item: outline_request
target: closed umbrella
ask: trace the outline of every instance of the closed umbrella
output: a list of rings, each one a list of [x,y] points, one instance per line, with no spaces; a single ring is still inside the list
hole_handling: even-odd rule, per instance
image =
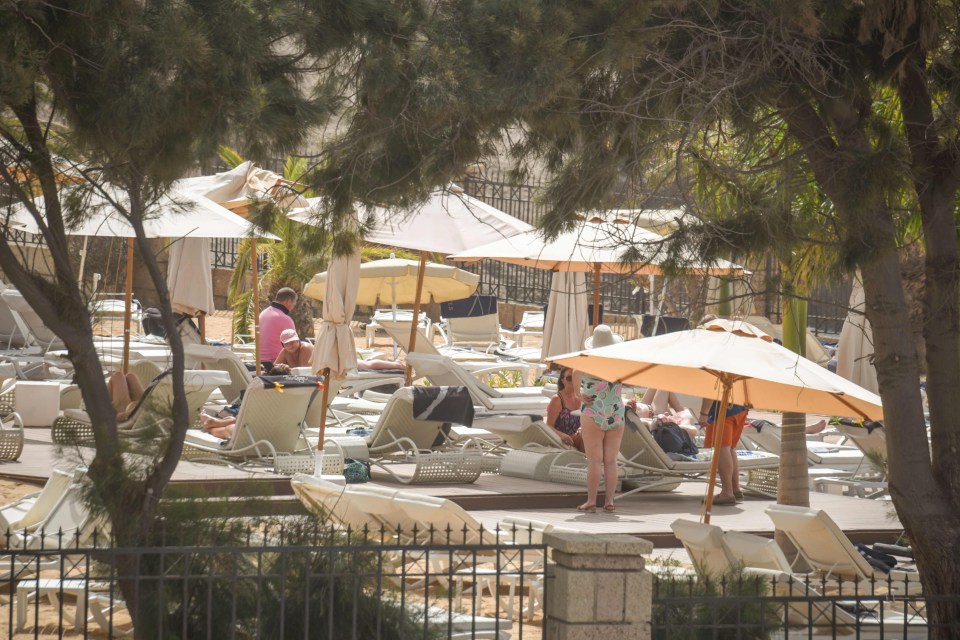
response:
[[[586,273],[554,272],[551,278],[551,290],[544,320],[542,354],[543,359],[581,349],[589,332],[589,320],[587,312],[587,296]]]
[[[184,238],[171,243],[167,281],[172,307],[174,311],[192,316],[203,316],[215,310],[211,266],[211,238]]]
[[[562,355],[551,359],[557,364],[570,367],[601,379],[637,386],[648,386],[704,397],[721,397],[721,407],[715,422],[721,429],[714,441],[722,442],[722,430],[728,405],[734,403],[752,408],[853,417],[881,420],[883,412],[879,396],[829,371],[775,343],[767,336],[758,336],[748,330],[726,331],[723,326],[712,326],[636,340],[601,348]],[[712,461],[704,518],[709,523],[718,458],[715,454]]]
[[[324,434],[329,396],[329,382],[331,375],[341,379],[346,376],[348,371],[356,367],[356,351],[349,323],[355,310],[360,273],[360,253],[356,252],[351,255],[339,257],[332,260],[326,277],[323,300],[322,320],[317,336],[312,363],[314,373],[323,371],[324,379],[318,449],[322,449],[324,441]]]
[[[873,363],[874,350],[871,326],[865,315],[865,295],[859,272],[854,281],[849,304],[849,310],[840,334],[837,352],[837,374],[873,392],[878,393],[878,383],[876,369]]]

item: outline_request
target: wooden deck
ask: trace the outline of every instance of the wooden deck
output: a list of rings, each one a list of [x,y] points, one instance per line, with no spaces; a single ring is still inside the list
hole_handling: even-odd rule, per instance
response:
[[[706,483],[684,483],[672,492],[635,494],[618,501],[616,512],[585,514],[574,510],[585,498],[585,489],[576,486],[486,474],[473,484],[402,486],[407,490],[451,499],[472,512],[478,520],[491,527],[508,515],[518,515],[588,532],[637,535],[651,540],[658,546],[676,546],[669,524],[678,518],[699,519]],[[250,472],[220,465],[182,461],[175,472],[169,495],[200,492],[209,494],[270,496],[276,502],[294,506],[288,477],[266,472]],[[903,531],[891,503],[810,492],[811,507],[826,510],[853,541],[894,541]],[[0,477],[42,485],[53,468],[68,468],[92,457],[92,448],[59,449],[51,443],[49,429],[28,429],[24,450],[18,462],[0,463]],[[724,528],[772,536],[773,526],[763,510],[774,501],[749,496],[744,503],[728,507],[713,507],[712,522]],[[375,471],[373,482],[397,488],[387,475]]]

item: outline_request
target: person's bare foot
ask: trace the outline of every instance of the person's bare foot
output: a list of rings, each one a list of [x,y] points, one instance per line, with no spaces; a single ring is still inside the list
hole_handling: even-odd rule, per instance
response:
[[[827,424],[826,420],[822,419],[820,421],[814,424],[807,426],[804,432],[809,435],[819,433],[823,431],[826,428]]]

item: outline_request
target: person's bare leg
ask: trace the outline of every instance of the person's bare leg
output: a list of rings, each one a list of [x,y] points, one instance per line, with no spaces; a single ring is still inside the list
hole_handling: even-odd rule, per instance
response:
[[[624,425],[616,429],[605,432],[602,445],[603,463],[605,486],[605,493],[604,510],[613,510],[618,476],[618,456],[624,431]]]
[[[124,375],[118,371],[114,371],[109,376],[107,380],[107,386],[110,397],[115,410],[119,414],[125,411],[131,402],[130,393]]]
[[[133,402],[139,401],[144,395],[144,388],[140,380],[133,373],[127,373],[125,378],[128,393],[130,401]]]
[[[591,510],[596,508],[597,498],[603,461],[603,447],[604,433],[596,424],[592,417],[582,416],[580,433],[583,439],[585,453],[587,460],[587,501],[579,506],[578,510]]]
[[[679,400],[678,396],[674,392],[669,392],[668,399],[668,406],[677,412],[682,412],[686,409]]]
[[[734,497],[734,463],[730,455],[731,447],[720,447],[715,449],[715,455],[719,455],[718,462],[718,472],[720,477],[721,489],[717,497],[730,498]]]
[[[728,451],[730,462],[732,468],[731,481],[732,493],[736,495],[741,495],[739,467],[737,455],[735,447],[725,447],[724,449]]]
[[[821,420],[813,424],[806,426],[805,431],[806,434],[814,434],[822,432],[827,426],[826,420],[822,419]]]
[[[657,416],[667,412],[669,404],[669,392],[664,390],[657,390],[652,399],[652,410],[654,415]]]

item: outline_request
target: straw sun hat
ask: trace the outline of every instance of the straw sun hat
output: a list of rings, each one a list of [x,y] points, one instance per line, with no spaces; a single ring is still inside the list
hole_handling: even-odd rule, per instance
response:
[[[624,341],[623,337],[614,333],[606,324],[600,324],[595,327],[593,335],[587,338],[584,343],[586,349],[590,349],[602,347],[620,343]]]

